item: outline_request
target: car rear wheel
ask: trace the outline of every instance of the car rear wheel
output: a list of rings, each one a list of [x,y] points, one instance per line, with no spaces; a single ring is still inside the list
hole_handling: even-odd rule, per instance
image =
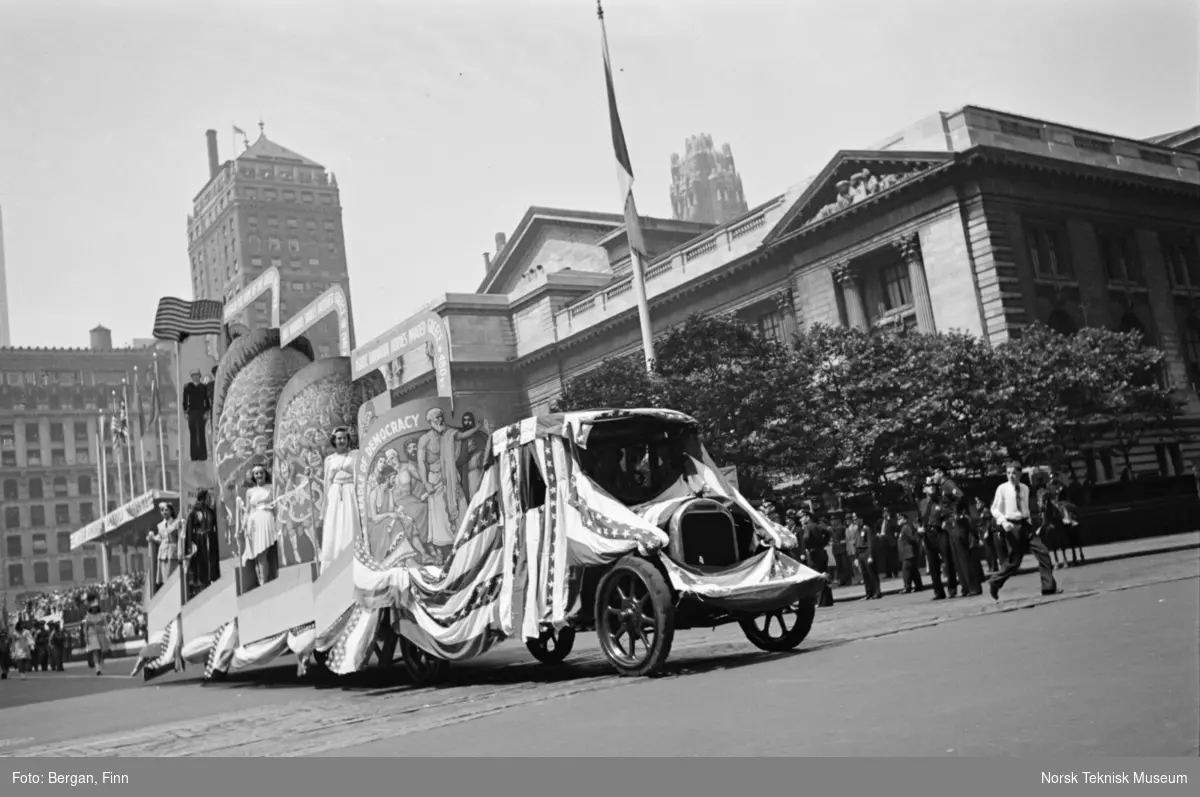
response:
[[[405,637],[400,636],[399,644],[405,668],[413,685],[419,687],[436,685],[445,679],[449,671],[449,662],[434,656],[425,651]]]
[[[627,556],[619,561],[604,575],[598,586],[595,607],[595,623],[600,646],[606,657],[621,676],[647,676],[657,672],[669,656],[674,634],[674,605],[670,589],[663,574],[646,560],[633,556]]]
[[[543,630],[538,639],[527,639],[525,643],[528,650],[540,663],[551,665],[561,664],[571,652],[576,636],[576,631],[568,626],[555,631],[551,629]]]
[[[781,652],[793,650],[806,638],[812,627],[816,610],[816,602],[811,600],[804,600],[786,609],[743,619],[739,623],[747,639],[759,649],[769,652]]]

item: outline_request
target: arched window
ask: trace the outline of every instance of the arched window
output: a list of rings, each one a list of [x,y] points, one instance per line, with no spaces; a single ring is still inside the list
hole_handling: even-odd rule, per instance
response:
[[[1070,315],[1063,308],[1058,308],[1051,313],[1048,319],[1048,326],[1054,331],[1062,335],[1067,336],[1073,335],[1078,331],[1074,322]]]

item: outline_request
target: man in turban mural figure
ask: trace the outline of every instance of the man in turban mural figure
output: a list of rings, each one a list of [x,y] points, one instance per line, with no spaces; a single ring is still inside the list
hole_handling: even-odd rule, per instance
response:
[[[431,427],[418,441],[417,464],[419,474],[429,496],[427,544],[436,550],[443,561],[448,553],[468,504],[458,469],[461,442],[477,434],[486,434],[484,428],[476,427],[461,430],[448,426],[443,409],[433,408],[425,415]]]

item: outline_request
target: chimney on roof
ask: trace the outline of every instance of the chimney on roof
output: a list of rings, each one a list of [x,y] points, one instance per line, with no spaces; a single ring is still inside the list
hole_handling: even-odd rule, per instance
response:
[[[507,242],[505,233],[501,232],[497,232],[495,235],[496,252],[497,256],[504,248]]]
[[[111,351],[113,347],[112,344],[112,332],[103,326],[98,326],[90,331],[90,348],[94,351]]]
[[[490,272],[491,268],[491,255],[487,252],[483,252],[483,258],[485,265],[485,273]]]
[[[217,132],[211,129],[206,131],[208,159],[211,179],[217,175],[220,167],[217,139]]]

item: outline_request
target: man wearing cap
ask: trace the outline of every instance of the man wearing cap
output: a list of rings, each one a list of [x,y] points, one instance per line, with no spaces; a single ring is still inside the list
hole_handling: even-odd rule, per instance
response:
[[[201,380],[201,371],[197,369],[191,372],[191,382],[184,387],[182,399],[184,412],[186,413],[190,440],[190,457],[192,461],[207,461],[206,419],[211,409],[208,390]]]

